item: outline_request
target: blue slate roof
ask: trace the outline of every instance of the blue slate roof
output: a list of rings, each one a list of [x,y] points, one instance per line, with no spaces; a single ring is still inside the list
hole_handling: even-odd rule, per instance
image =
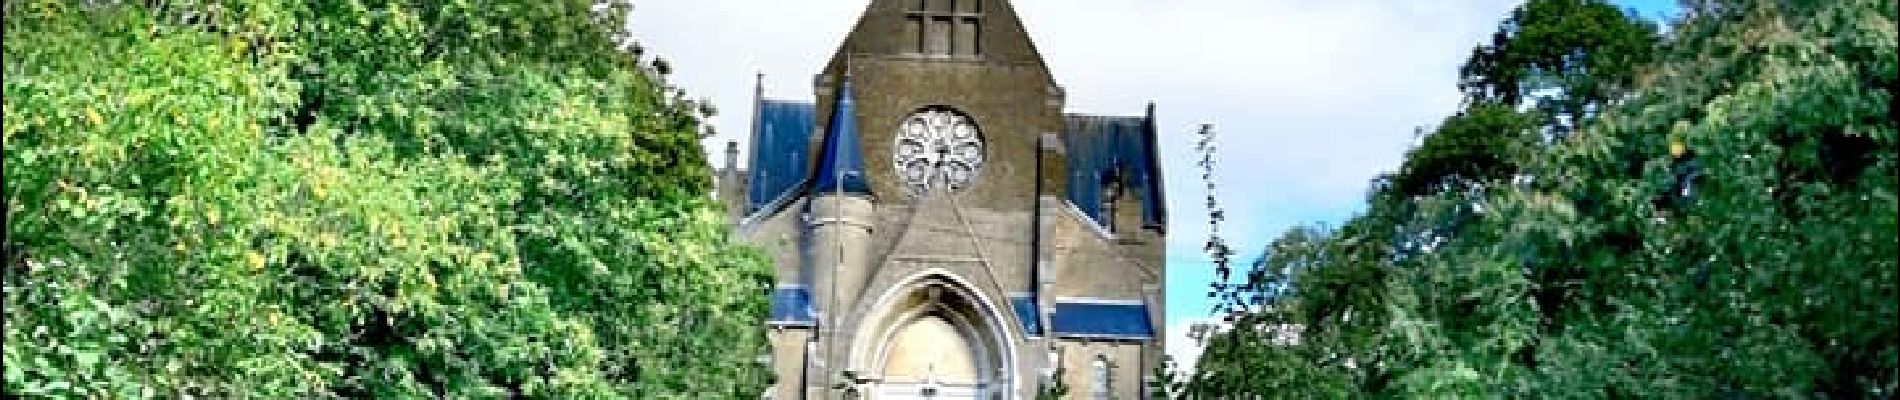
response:
[[[1103,186],[1112,179],[1121,183],[1128,195],[1138,196],[1142,207],[1142,227],[1164,228],[1166,224],[1165,206],[1152,104],[1146,116],[1107,116],[1070,114],[1065,116],[1065,127],[1062,137],[1067,153],[1069,171],[1067,195],[1071,203],[1098,223],[1108,223],[1102,209]]]
[[[754,124],[754,140],[751,144],[750,185],[747,191],[747,214],[753,213],[797,187],[806,177],[810,159],[810,137],[815,123],[815,106],[809,103],[761,99],[757,105],[757,115]]]
[[[772,325],[811,326],[815,324],[815,317],[811,302],[811,297],[808,289],[804,287],[780,287],[774,289],[771,298],[771,309],[768,324]]]
[[[814,192],[838,190],[860,194],[869,192],[856,118],[840,118],[855,115],[855,96],[847,77],[839,86],[838,104],[831,115],[819,149],[813,149],[812,131],[816,124],[816,107],[812,103],[765,99],[759,99],[751,157],[746,214],[754,213],[791,192],[805,189],[807,183]],[[1143,227],[1164,228],[1166,224],[1164,188],[1160,171],[1155,122],[1151,105],[1148,114],[1141,116],[1065,115],[1065,126],[1061,136],[1066,149],[1069,171],[1067,197],[1080,211],[1099,223],[1107,223],[1102,206],[1103,186],[1112,178],[1140,201]]]
[[[1022,325],[1025,334],[1031,336],[1038,336],[1042,334],[1040,323],[1038,308],[1034,298],[1028,295],[1010,296],[1011,305]]]
[[[870,189],[859,147],[859,137],[855,115],[854,98],[850,78],[847,74],[841,81],[832,114],[829,119],[824,139],[824,146],[815,173],[812,193],[831,193],[868,194]]]
[[[1146,304],[1105,303],[1107,302],[1080,302],[1058,301],[1051,319],[1053,333],[1059,337],[1126,340],[1148,340],[1154,338],[1154,330],[1150,322],[1149,313]]]

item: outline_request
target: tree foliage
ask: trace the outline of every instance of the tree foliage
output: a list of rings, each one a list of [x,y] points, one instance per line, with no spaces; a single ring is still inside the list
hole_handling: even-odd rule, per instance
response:
[[[1469,183],[1481,183],[1510,178],[1520,172],[1520,164],[1538,142],[1532,132],[1537,123],[1532,116],[1515,110],[1511,106],[1492,103],[1476,103],[1455,115],[1447,118],[1429,135],[1424,137],[1420,146],[1410,151],[1399,171],[1390,178],[1391,189],[1406,195],[1424,195]]]
[[[1479,179],[1423,191],[1402,178],[1378,182],[1367,211],[1336,229],[1296,229],[1272,244],[1246,286],[1269,299],[1208,348],[1187,392],[1198,397],[1462,397],[1711,398],[1786,397],[1885,398],[1900,395],[1900,253],[1892,232],[1900,231],[1900,130],[1896,126],[1896,2],[1868,0],[1798,2],[1731,0],[1696,3],[1656,50],[1657,60],[1638,67],[1630,91],[1580,123],[1575,134],[1525,153],[1519,166],[1525,179]],[[1290,343],[1274,332],[1290,327],[1299,334]],[[1429,165],[1419,149],[1406,165]],[[1493,176],[1457,170],[1455,176]]]
[[[1466,93],[1466,106],[1459,113],[1445,119],[1408,155],[1405,165],[1390,178],[1395,190],[1408,195],[1423,195],[1442,189],[1448,184],[1479,183],[1526,173],[1520,168],[1540,145],[1574,131],[1579,123],[1629,94],[1643,67],[1656,57],[1658,38],[1654,24],[1601,0],[1544,0],[1528,2],[1514,10],[1487,42],[1473,49],[1460,71],[1460,88]]]
[[[1658,38],[1654,24],[1617,8],[1604,0],[1543,0],[1527,2],[1513,11],[1488,43],[1475,48],[1461,69],[1460,84],[1470,101],[1515,106],[1531,106],[1543,112],[1553,127],[1563,133],[1628,90],[1637,81],[1639,68],[1651,61]]]
[[[764,390],[762,318],[769,271],[761,257],[728,241],[720,212],[707,198],[710,176],[697,143],[701,107],[665,85],[662,75],[622,48],[625,5],[580,2],[187,1],[127,2],[5,1],[5,393],[49,397],[325,398],[330,397],[743,397]]]

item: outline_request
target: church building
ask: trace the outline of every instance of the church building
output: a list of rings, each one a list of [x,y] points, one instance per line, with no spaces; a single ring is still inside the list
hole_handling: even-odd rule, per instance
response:
[[[1166,214],[1153,104],[1131,106],[1131,115],[1086,115],[1065,113],[1065,97],[1007,0],[873,0],[829,62],[815,75],[815,99],[755,99],[748,165],[740,170],[738,145],[729,142],[718,194],[734,217],[736,236],[768,251],[777,269],[769,326],[775,381],[767,396],[777,399],[1030,399],[1061,384],[1074,399],[1143,399],[1164,354],[1161,340]]]

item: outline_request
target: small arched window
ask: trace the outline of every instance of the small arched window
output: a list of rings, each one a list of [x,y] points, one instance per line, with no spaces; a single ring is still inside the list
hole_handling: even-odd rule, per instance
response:
[[[1110,364],[1106,355],[1098,355],[1092,365],[1092,371],[1093,375],[1091,391],[1091,398],[1098,400],[1106,400],[1110,398],[1111,387],[1110,376]]]

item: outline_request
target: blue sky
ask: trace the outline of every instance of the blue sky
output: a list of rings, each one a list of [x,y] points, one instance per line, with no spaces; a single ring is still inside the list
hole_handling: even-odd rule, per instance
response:
[[[1658,21],[1665,21],[1676,16],[1680,9],[1677,0],[1616,0],[1615,3],[1625,8],[1634,10],[1640,16]]]
[[[1303,224],[1337,224],[1361,209],[1370,178],[1398,167],[1404,152],[1416,143],[1414,128],[1434,124],[1457,107],[1456,69],[1471,48],[1490,35],[1518,0],[1015,0],[1014,5],[1058,81],[1068,92],[1069,112],[1138,115],[1148,101],[1156,102],[1170,215],[1167,296],[1169,353],[1189,358],[1196,351],[1177,338],[1188,323],[1206,317],[1210,307],[1205,295],[1213,274],[1201,247],[1207,237],[1204,187],[1194,163],[1193,138],[1199,124],[1214,124],[1219,134],[1217,182],[1228,217],[1222,231],[1247,263],[1281,231]],[[868,0],[664,0],[638,2],[631,23],[640,41],[677,67],[673,82],[725,111],[712,122],[721,134],[706,141],[707,149],[719,151],[727,140],[744,141],[755,73],[764,73],[767,97],[811,99],[811,80],[851,26]],[[1619,0],[1645,17],[1660,18],[1673,12],[1676,0]]]

